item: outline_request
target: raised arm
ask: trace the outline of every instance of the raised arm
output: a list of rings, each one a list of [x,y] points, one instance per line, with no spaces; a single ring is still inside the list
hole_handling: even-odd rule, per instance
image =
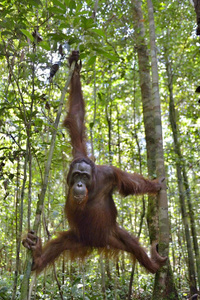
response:
[[[144,194],[146,193],[151,194],[155,194],[161,189],[164,178],[159,179],[151,180],[145,178],[141,175],[136,173],[128,173],[117,168],[112,166],[112,169],[114,177],[114,184],[118,190],[120,194],[125,195],[123,196],[132,195]]]
[[[82,93],[81,83],[80,78],[81,62],[79,63],[79,51],[73,51],[69,58],[69,62],[70,66],[75,60],[75,66],[73,74],[71,79],[70,86],[68,105],[69,105],[68,112],[63,124],[68,130],[71,140],[72,147],[73,149],[72,153],[74,158],[81,156],[87,156],[86,144],[85,133],[85,126],[84,122],[85,114],[85,105]]]

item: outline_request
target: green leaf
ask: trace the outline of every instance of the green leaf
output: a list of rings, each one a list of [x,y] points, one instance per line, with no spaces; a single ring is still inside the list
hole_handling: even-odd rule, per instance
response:
[[[119,58],[113,53],[110,53],[98,48],[94,50],[98,51],[96,52],[100,54],[101,54],[105,57],[115,62],[118,62]]]
[[[94,26],[95,24],[94,25],[94,20],[91,18],[87,18],[83,16],[81,16],[81,20],[83,28],[86,30]]]
[[[65,3],[68,8],[69,6],[70,0],[64,0]]]
[[[21,32],[29,39],[33,42],[34,42],[34,38],[30,32],[24,29],[21,29]]]
[[[89,59],[87,63],[89,67],[90,66],[93,65],[95,63],[96,59],[96,55],[94,56],[93,56]]]
[[[54,5],[58,6],[59,7],[63,10],[66,11],[66,6],[58,0],[53,0]]]
[[[40,127],[42,127],[43,121],[43,120],[39,118],[35,118],[34,122],[35,126]]]
[[[8,35],[9,35],[13,32],[6,30],[5,30],[1,32],[2,37]]]
[[[71,10],[74,9],[76,9],[76,2],[73,0],[71,0],[68,5]]]
[[[68,36],[63,33],[58,33],[54,34],[49,34],[49,36],[50,36],[52,40],[57,41],[64,40],[68,40]]]
[[[42,2],[39,0],[30,0],[27,2],[36,7],[42,6]]]
[[[52,7],[48,8],[48,10],[50,13],[59,14],[64,14],[65,12],[66,11],[62,9],[57,7]]]
[[[0,22],[0,27],[2,28],[11,29],[12,30],[14,26],[14,22],[12,18],[4,18],[2,22]]]
[[[51,48],[48,42],[42,41],[38,44],[38,45],[44,49],[48,51],[52,50],[51,49]]]
[[[73,21],[73,26],[76,27],[79,23],[80,25],[80,17],[75,17]]]
[[[91,30],[91,31],[99,35],[100,36],[104,37],[105,39],[106,36],[104,31],[100,29],[94,28],[92,29]]]
[[[68,44],[71,45],[75,43],[80,43],[81,41],[82,40],[77,37],[70,37],[68,40]]]

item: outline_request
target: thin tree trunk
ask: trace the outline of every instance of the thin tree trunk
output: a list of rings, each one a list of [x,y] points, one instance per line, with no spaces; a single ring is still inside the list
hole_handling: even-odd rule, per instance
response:
[[[105,276],[105,271],[103,259],[101,254],[100,256],[100,261],[101,277],[101,281],[102,287],[103,299],[105,300],[107,299],[106,292]]]
[[[156,174],[159,176],[164,175],[164,161],[163,156],[162,133],[160,110],[160,102],[158,90],[158,80],[157,69],[155,65],[157,58],[155,54],[155,39],[152,34],[151,38],[151,47],[154,52],[153,59],[152,61],[154,66],[152,70],[153,74],[153,86],[152,88],[150,73],[149,62],[149,58],[147,48],[145,41],[145,29],[142,21],[143,17],[140,0],[132,0],[135,25],[136,44],[137,48],[139,65],[140,82],[142,97],[145,132],[146,137],[147,149],[148,168],[149,176],[153,176]],[[168,253],[169,233],[167,203],[166,190],[163,188],[159,195],[157,200],[156,197],[149,197],[148,212],[148,222],[151,241],[157,240],[159,236],[158,223],[158,208],[159,210],[159,223],[160,229],[161,253],[165,255]],[[157,288],[157,296],[154,292],[153,299],[168,299],[172,295],[179,299],[174,284],[172,274],[169,262],[162,271],[156,273],[156,282],[160,284],[159,291]],[[151,16],[150,24],[151,24],[150,30],[155,33],[155,31],[152,27],[152,23],[154,27],[154,21]],[[153,87],[153,100],[152,97],[152,89]]]
[[[106,118],[108,125],[108,139],[109,155],[109,163],[111,166],[112,162],[112,149],[111,145],[112,137],[112,102],[111,95],[110,95],[110,100],[111,99],[106,106]],[[111,93],[109,89],[109,95],[110,93],[111,94]]]
[[[63,300],[64,300],[63,293],[60,281],[59,280],[57,275],[56,270],[55,264],[53,264],[53,268],[54,276],[55,277],[59,292],[60,296],[60,299]]]
[[[142,174],[142,165],[141,148],[139,142],[138,136],[136,128],[136,99],[135,94],[136,90],[136,86],[135,65],[134,68],[134,94],[133,103],[133,107],[134,113],[133,111],[134,121],[134,137],[136,142],[139,159],[139,166],[140,174]],[[142,228],[145,215],[146,208],[144,196],[142,196],[142,202],[143,206],[140,221],[139,230],[137,236],[139,238],[142,231]],[[134,277],[135,269],[135,264],[133,264],[132,267],[129,283],[128,300],[131,300],[132,296],[132,289]]]
[[[96,85],[96,65],[94,65],[94,78],[93,93],[94,103],[93,116],[93,120],[90,124],[90,135],[91,151],[92,158],[93,160],[95,159],[94,155],[93,138],[93,128],[95,124],[96,118],[96,107],[97,105],[96,88],[97,90]]]
[[[43,185],[42,186],[41,192],[38,199],[36,213],[35,220],[33,228],[35,232],[36,233],[37,233],[40,223],[41,215],[43,207],[48,181],[51,164],[52,159],[54,150],[57,131],[58,126],[60,119],[63,105],[65,97],[73,72],[75,64],[75,62],[73,62],[65,86],[62,91],[62,94],[60,99],[60,103],[53,129],[51,143],[45,169]],[[29,283],[31,271],[32,261],[32,255],[30,250],[27,250],[27,256],[25,270],[21,286],[21,291],[20,300],[25,300],[28,298],[29,290]]]
[[[145,40],[145,30],[144,25],[142,21],[143,19],[140,0],[132,0],[133,11],[133,15],[135,34],[135,39],[139,65],[139,69],[140,85],[142,97],[143,110],[143,114],[145,130],[145,134],[147,149],[147,161],[148,173],[150,177],[155,176],[155,154],[154,150],[155,138],[155,131],[153,111],[153,106],[151,86],[151,82],[149,60],[148,52]],[[151,242],[158,239],[158,211],[155,196],[149,196],[148,201],[148,206],[147,219]]]
[[[165,177],[164,159],[163,148],[162,126],[161,123],[161,111],[160,104],[159,85],[158,73],[157,58],[155,38],[155,30],[153,10],[152,2],[151,0],[147,0],[148,6],[149,23],[150,33],[151,58],[152,82],[152,94],[154,110],[155,135],[155,146],[154,150],[156,157],[156,173],[157,177]],[[162,249],[163,255],[168,255],[169,249],[169,230],[168,209],[168,205],[166,189],[165,187],[160,193],[158,197],[159,216],[160,230],[160,242],[162,245]],[[164,286],[167,282],[163,282]]]
[[[151,59],[152,81],[152,93],[154,109],[155,135],[155,147],[154,151],[156,154],[156,173],[157,177],[165,177],[164,155],[163,152],[163,138],[162,133],[161,112],[160,102],[159,85],[159,80],[157,60],[156,40],[155,33],[155,27],[154,18],[153,5],[151,0],[147,0],[148,8],[149,25],[150,35]],[[165,299],[174,298],[178,299],[178,295],[174,283],[174,279],[169,260],[168,259],[168,263],[161,269],[157,273],[155,278],[153,294],[151,299]],[[157,198],[159,219],[159,250],[162,255],[168,255],[169,251],[169,229],[168,206],[168,201],[167,196],[166,187],[160,191]]]
[[[29,162],[28,160],[29,168],[29,179],[28,196],[28,217],[27,215],[28,219],[28,231],[30,231],[31,224],[30,221],[31,215],[31,211],[32,195],[32,160],[31,145],[29,140]]]
[[[197,292],[196,283],[196,276],[194,259],[192,245],[188,219],[187,214],[185,199],[185,193],[184,189],[182,171],[181,172],[182,167],[181,163],[182,157],[181,153],[179,140],[178,135],[179,135],[178,131],[176,115],[173,93],[173,81],[171,69],[170,64],[167,57],[166,65],[168,78],[169,98],[169,112],[170,122],[172,130],[174,143],[174,149],[176,156],[176,167],[178,183],[179,195],[180,204],[182,217],[185,233],[187,247],[188,255],[188,267],[190,286],[190,291],[191,295],[195,294]]]
[[[193,245],[195,253],[196,263],[197,277],[199,290],[200,288],[200,256],[198,243],[196,227],[195,223],[195,219],[193,207],[191,197],[189,183],[187,174],[185,166],[186,165],[182,163],[182,168],[183,178],[184,182],[183,182],[186,192],[187,201],[189,210],[189,214],[191,226],[191,230],[193,239]],[[180,161],[184,162],[184,160],[182,158]]]
[[[17,161],[17,169],[16,188],[16,198],[15,219],[15,226],[16,244],[16,265],[14,277],[13,291],[12,296],[12,300],[15,300],[16,298],[17,282],[19,271],[19,256],[20,250],[21,238],[19,234],[19,226],[18,222],[19,212],[19,205],[20,197],[19,193],[20,189],[20,160],[18,156]]]

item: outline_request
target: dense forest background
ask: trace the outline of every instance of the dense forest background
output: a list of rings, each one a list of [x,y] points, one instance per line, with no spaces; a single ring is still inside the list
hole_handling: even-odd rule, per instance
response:
[[[169,265],[155,278],[138,265],[134,265],[128,254],[122,253],[118,258],[111,260],[94,252],[85,262],[78,260],[72,263],[64,256],[52,266],[36,277],[31,274],[29,299],[164,299],[156,288],[157,284],[169,285],[174,295],[165,299],[186,299],[197,293],[200,287],[200,266],[199,247],[200,225],[200,117],[199,113],[200,103],[199,96],[195,91],[200,83],[200,42],[196,32],[196,13],[191,1],[146,1],[134,0],[130,1],[52,0],[1,0],[0,5],[0,66],[1,70],[0,87],[0,182],[1,186],[0,197],[0,299],[22,299],[22,287],[25,277],[27,250],[20,244],[24,235],[37,224],[38,232],[44,242],[56,236],[56,232],[69,228],[63,213],[66,190],[66,176],[71,159],[71,150],[69,136],[61,124],[65,114],[67,96],[64,86],[68,86],[69,75],[68,58],[70,52],[75,49],[79,49],[83,65],[81,75],[86,108],[88,148],[98,164],[111,164],[127,171],[141,173],[145,176],[156,177],[159,173],[149,171],[146,139],[155,136],[155,131],[148,133],[144,123],[148,124],[157,107],[153,101],[155,110],[145,109],[155,95],[161,108],[163,152],[167,190],[169,234]],[[145,196],[123,198],[116,193],[115,202],[118,209],[118,223],[138,237],[146,249],[150,250],[149,230],[152,231],[152,223],[161,234],[164,230],[162,224],[154,220],[155,214],[159,219],[160,200],[152,207],[152,200]],[[149,82],[149,92],[145,95],[144,86]],[[150,213],[156,205],[159,211]],[[169,278],[161,282],[158,277]],[[41,210],[40,201],[44,201],[44,206]],[[145,56],[140,55],[145,46]],[[159,82],[154,75],[157,70]],[[144,77],[145,71],[151,76]],[[145,58],[144,65],[140,57]],[[159,90],[154,87],[159,83]]]

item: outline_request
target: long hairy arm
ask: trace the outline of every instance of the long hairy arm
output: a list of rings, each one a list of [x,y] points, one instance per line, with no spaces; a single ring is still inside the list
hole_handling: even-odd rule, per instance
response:
[[[71,65],[74,60],[76,62],[74,72],[71,79],[69,96],[68,105],[69,106],[68,113],[65,119],[63,124],[68,130],[71,139],[71,143],[73,148],[73,157],[83,156],[87,156],[86,144],[85,133],[85,126],[84,122],[85,114],[85,105],[82,93],[81,83],[80,78],[80,74],[81,64],[78,63],[79,59],[79,52],[74,50],[69,58],[69,64]]]
[[[115,186],[116,186],[119,191],[119,193],[125,196],[132,194],[133,195],[144,194],[146,193],[151,194],[155,194],[161,189],[164,178],[160,179],[150,180],[145,178],[141,175],[136,173],[128,173],[117,168],[112,166],[114,185]]]

